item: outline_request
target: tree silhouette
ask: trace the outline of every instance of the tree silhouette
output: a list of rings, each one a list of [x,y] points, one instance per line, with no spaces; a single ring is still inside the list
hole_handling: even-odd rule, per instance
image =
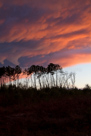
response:
[[[70,87],[74,88],[75,86],[75,74],[73,73],[69,73],[71,74],[64,72],[63,73],[62,67],[59,66],[61,65],[50,63],[46,68],[42,66],[37,65],[33,65],[26,69],[22,72],[22,70],[18,64],[15,68],[9,67],[11,66],[5,67],[1,67],[0,70],[0,81],[1,79],[0,83],[3,84],[5,83],[5,79],[8,79],[8,81],[11,85],[12,82],[10,81],[14,81],[17,87],[19,84],[19,77],[21,73],[28,75],[26,77],[26,85],[28,88],[28,84],[30,80],[31,87],[36,88],[37,88],[37,87],[41,89],[44,88],[57,87],[61,87],[70,88]],[[30,78],[27,78],[28,77]]]
[[[2,79],[5,75],[5,67],[0,67],[0,84],[4,84],[4,79]]]
[[[47,72],[50,73],[50,72],[55,71],[59,69],[63,69],[59,66],[61,65],[50,63],[47,68]]]
[[[58,70],[62,70],[63,69],[59,66],[61,65],[50,63],[47,68],[47,74],[50,74],[49,78],[50,77],[51,86],[57,86],[59,84],[57,83],[58,81],[57,77],[58,78],[57,76],[57,72]],[[55,82],[54,76],[54,72],[56,75],[56,80]]]
[[[42,66],[37,65],[33,65],[27,69],[27,75],[31,75],[31,81],[34,87],[36,88],[36,84],[37,82],[36,81],[38,76],[40,86],[41,88],[41,83],[40,78],[42,73],[43,74],[46,70],[47,69]],[[33,79],[32,80],[32,78],[33,78]]]
[[[18,64],[15,68],[15,80],[17,80],[17,86],[19,83],[19,76],[22,72],[22,70]]]
[[[12,82],[10,81],[15,80],[15,69],[9,66],[4,69],[6,69],[5,74],[9,79],[10,85],[11,83]]]

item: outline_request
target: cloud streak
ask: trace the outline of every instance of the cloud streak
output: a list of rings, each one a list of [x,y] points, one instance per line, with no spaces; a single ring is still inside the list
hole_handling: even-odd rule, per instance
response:
[[[72,0],[68,1],[68,0],[63,1],[61,0],[45,0],[47,1],[42,0],[36,1],[38,0],[22,0],[22,2],[18,0],[14,1],[8,0],[9,1],[4,0],[0,0],[0,65],[14,65],[18,64],[23,67],[26,67],[31,65],[34,64],[46,65],[51,62],[58,63],[64,67],[77,64],[80,63],[84,63],[91,62],[91,57],[90,53],[91,49],[91,1],[89,0],[78,0],[80,1]],[[74,61],[73,63],[73,59],[74,57]]]

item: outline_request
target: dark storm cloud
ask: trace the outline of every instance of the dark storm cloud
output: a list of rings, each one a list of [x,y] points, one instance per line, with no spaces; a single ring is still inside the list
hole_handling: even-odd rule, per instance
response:
[[[25,67],[30,66],[35,64],[36,65],[42,65],[47,66],[47,63],[48,65],[51,61],[53,64],[53,62],[57,63],[61,63],[62,66],[67,66],[69,62],[74,63],[72,64],[76,64],[79,58],[75,61],[75,59],[73,62],[73,60],[74,56],[78,56],[82,55],[82,58],[81,59],[85,58],[84,57],[84,55],[90,55],[91,53],[91,48],[89,48],[79,49],[81,50],[77,49],[78,50],[73,49],[70,50],[65,48],[66,49],[61,50],[57,52],[43,55],[39,55],[32,57],[28,58],[30,57],[24,56],[26,57],[21,57],[19,60],[20,65],[23,67]],[[65,55],[68,61],[67,63],[65,57]],[[24,65],[27,64],[26,66]],[[71,58],[72,56],[73,58]]]
[[[0,63],[0,67],[6,66],[10,66],[15,67],[15,64],[12,63],[6,59],[5,59],[3,63],[4,64]]]

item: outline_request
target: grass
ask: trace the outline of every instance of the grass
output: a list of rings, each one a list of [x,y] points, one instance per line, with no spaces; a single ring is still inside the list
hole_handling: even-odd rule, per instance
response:
[[[68,90],[64,88],[55,88],[49,89],[49,88],[38,91],[36,89],[30,88],[29,89],[12,86],[11,87],[10,85],[8,89],[5,85],[0,90],[0,136],[52,136],[90,136],[91,134],[91,90],[86,88],[82,90],[78,89],[77,88]]]

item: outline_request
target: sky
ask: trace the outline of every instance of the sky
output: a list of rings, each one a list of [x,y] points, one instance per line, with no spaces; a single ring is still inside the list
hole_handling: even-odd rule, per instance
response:
[[[86,87],[87,83],[91,88],[91,63],[86,63],[88,64],[83,63],[85,64],[80,64],[69,67],[65,67],[64,70],[66,72],[71,73],[71,72],[75,73],[75,85],[77,88],[81,88],[81,89],[85,87]]]
[[[76,74],[77,78],[77,82],[80,81],[80,83],[77,83],[77,86],[81,87],[85,85],[86,83],[91,84],[89,78],[90,80],[91,74],[91,19],[91,0],[36,0],[0,0],[0,67],[4,65],[4,66],[8,66],[8,65],[12,66],[19,65],[23,68],[28,67],[34,64],[37,65],[41,65],[46,66],[51,62],[55,64],[58,64],[68,71],[72,70],[78,74]],[[82,69],[80,71],[80,73],[78,69]],[[86,73],[88,72],[89,74]],[[83,80],[86,79],[85,81]]]

